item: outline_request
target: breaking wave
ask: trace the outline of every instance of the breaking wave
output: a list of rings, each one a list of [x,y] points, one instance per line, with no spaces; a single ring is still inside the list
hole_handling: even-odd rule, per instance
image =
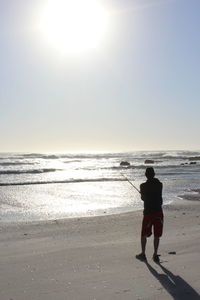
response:
[[[0,166],[13,166],[28,165],[34,165],[34,163],[28,162],[2,162],[1,161]]]
[[[93,179],[81,179],[59,180],[47,181],[43,181],[21,182],[2,183],[0,183],[0,186],[9,186],[26,185],[33,185],[50,184],[62,184],[77,183],[94,182],[107,182],[122,181],[126,181],[126,179],[124,178],[95,178]]]
[[[57,171],[57,169],[49,168],[44,168],[46,169],[41,169],[25,170],[2,170],[0,171],[0,175],[11,175],[11,174],[15,175],[20,174],[18,175],[23,174],[39,174],[44,173],[53,172]]]

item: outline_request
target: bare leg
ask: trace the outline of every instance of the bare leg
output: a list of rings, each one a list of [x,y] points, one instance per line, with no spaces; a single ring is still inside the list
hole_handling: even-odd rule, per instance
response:
[[[146,236],[141,236],[141,242],[142,254],[145,254],[146,246],[147,239]]]
[[[154,255],[157,255],[159,244],[159,239],[160,241],[159,237],[154,237]]]
[[[141,261],[146,261],[146,257],[145,252],[147,239],[146,236],[141,236],[141,244],[142,252],[140,254],[136,255],[136,258],[140,260]]]

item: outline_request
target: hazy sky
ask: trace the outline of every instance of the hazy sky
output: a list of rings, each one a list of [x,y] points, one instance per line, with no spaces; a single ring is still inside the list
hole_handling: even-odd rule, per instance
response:
[[[38,29],[39,16],[46,1],[40,0],[0,0],[0,104],[1,152],[6,151],[101,151],[183,149],[200,149],[200,32],[200,0],[99,0],[107,13],[108,23],[101,41],[96,48],[78,52],[66,53],[60,51],[43,36]]]

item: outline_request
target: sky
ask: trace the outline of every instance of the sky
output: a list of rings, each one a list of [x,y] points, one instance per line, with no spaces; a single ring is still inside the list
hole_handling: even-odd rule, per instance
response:
[[[97,0],[106,13],[106,24],[100,40],[93,48],[89,46],[98,35],[95,22],[82,30],[87,31],[94,27],[93,36],[89,36],[89,41],[80,37],[78,48],[69,52],[58,47],[58,41],[52,35],[59,18],[53,17],[48,39],[41,30],[40,25],[47,0],[0,0],[0,117],[1,139],[0,152],[33,152],[42,151],[46,152],[121,151],[150,150],[200,150],[199,132],[200,128],[200,61],[199,57],[200,49],[200,0]],[[69,25],[62,24],[61,37],[62,41],[66,36]],[[88,12],[92,11],[87,1],[82,0]],[[89,18],[86,11],[82,8],[85,20]],[[57,30],[54,35],[60,36]],[[87,45],[90,49],[83,49]]]

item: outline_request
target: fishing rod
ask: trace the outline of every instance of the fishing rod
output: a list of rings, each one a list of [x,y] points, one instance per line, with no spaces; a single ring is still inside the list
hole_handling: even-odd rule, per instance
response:
[[[122,172],[121,174],[126,180],[127,181],[140,193],[140,190],[127,178]]]

